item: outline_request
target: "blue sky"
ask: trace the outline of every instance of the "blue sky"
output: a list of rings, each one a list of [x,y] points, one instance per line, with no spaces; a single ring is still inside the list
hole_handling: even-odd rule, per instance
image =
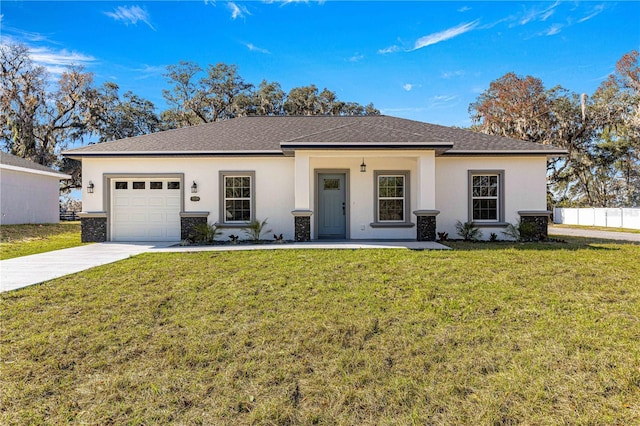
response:
[[[248,81],[257,85],[263,79],[280,82],[285,92],[296,86],[312,84],[335,91],[340,99],[364,104],[371,102],[385,114],[447,125],[466,126],[470,124],[468,106],[494,80],[510,71],[541,78],[547,87],[561,85],[573,91],[591,93],[614,69],[616,61],[625,53],[640,48],[640,1],[485,2],[473,1],[458,2],[316,1],[180,1],[129,2],[113,1],[63,2],[3,1],[0,6],[2,42],[21,42],[31,47],[33,58],[56,75],[67,64],[81,64],[94,73],[96,84],[114,80],[123,92],[129,90],[154,102],[159,111],[165,107],[161,89],[170,88],[163,76],[166,66],[182,60],[194,61],[203,67],[220,62],[238,65],[240,74]]]

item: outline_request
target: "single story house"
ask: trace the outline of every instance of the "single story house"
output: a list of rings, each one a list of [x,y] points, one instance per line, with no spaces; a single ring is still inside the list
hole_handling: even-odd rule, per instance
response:
[[[454,238],[456,221],[472,221],[483,229],[485,238],[522,219],[535,222],[545,234],[549,213],[546,207],[548,157],[564,155],[565,151],[553,147],[388,116],[280,116],[274,117],[250,116],[86,146],[64,152],[65,156],[82,161],[83,194],[82,233],[84,241],[176,241],[186,238],[198,223],[215,223],[228,234],[242,235],[241,229],[251,221],[268,219],[268,227],[286,239],[298,241],[321,239],[402,239],[435,240],[438,232],[446,232]]]
[[[26,224],[59,223],[59,213],[60,179],[71,179],[70,176],[25,159],[0,151],[0,224],[4,225],[11,224]]]

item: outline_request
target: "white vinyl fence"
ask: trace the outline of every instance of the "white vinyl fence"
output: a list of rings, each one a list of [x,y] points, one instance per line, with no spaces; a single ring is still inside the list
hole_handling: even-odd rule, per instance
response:
[[[640,208],[554,208],[553,222],[557,224],[568,224],[590,226],[597,226],[619,228],[640,229]]]

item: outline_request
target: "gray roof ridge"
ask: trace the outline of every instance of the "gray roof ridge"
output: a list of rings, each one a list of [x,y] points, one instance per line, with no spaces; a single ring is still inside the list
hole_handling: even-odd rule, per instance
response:
[[[426,137],[427,137],[425,134],[416,132],[408,131],[404,129],[400,129],[394,128],[384,124],[385,123],[377,123],[373,122],[375,123],[369,124],[376,127],[381,128],[387,129],[396,132],[400,131],[398,132],[406,133],[417,136]],[[420,123],[423,124],[428,124],[426,123]],[[411,120],[409,121],[413,121],[415,120]]]
[[[282,141],[281,143],[292,142],[302,139],[317,135],[331,131],[352,126],[356,124],[357,123],[352,122],[350,123],[342,124],[342,125],[334,127],[328,129],[324,129],[314,132],[300,136],[287,140]],[[316,117],[337,117],[335,116],[315,116]],[[314,117],[314,116],[310,116],[310,117]]]

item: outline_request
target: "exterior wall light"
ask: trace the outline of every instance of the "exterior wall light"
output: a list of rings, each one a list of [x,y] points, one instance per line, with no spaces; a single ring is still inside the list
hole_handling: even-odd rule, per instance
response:
[[[360,172],[366,172],[366,167],[367,167],[364,161],[364,157],[360,166]]]
[[[198,191],[198,187],[195,181],[193,181],[193,184],[191,186],[191,193],[197,193]]]
[[[87,192],[90,193],[94,193],[94,187],[95,187],[93,182],[91,181],[89,181],[89,183],[87,187]]]

